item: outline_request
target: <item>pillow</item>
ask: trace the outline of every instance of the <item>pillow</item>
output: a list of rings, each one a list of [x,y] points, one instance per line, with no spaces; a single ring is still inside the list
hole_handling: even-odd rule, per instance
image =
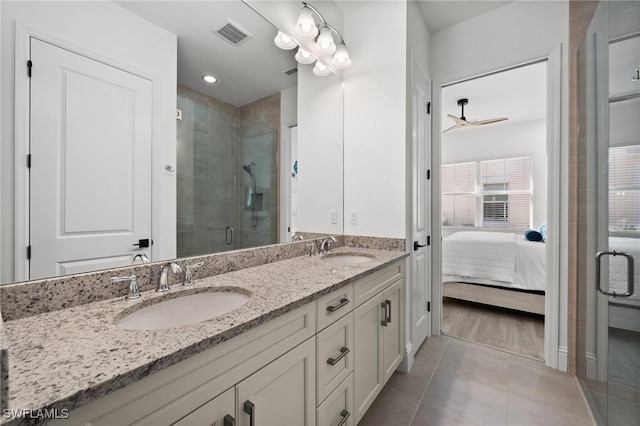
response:
[[[528,229],[530,230],[525,231],[524,235],[527,240],[530,241],[543,241],[543,238],[541,233],[535,230],[534,230]]]
[[[545,242],[546,242],[547,238],[547,232],[546,225],[546,221],[543,221],[538,230],[542,237],[542,241]]]

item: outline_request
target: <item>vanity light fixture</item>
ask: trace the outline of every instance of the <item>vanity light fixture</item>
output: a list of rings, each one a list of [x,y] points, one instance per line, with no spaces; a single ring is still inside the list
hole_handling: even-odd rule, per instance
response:
[[[296,61],[301,64],[309,64],[313,63],[316,59],[311,55],[311,53],[301,47],[299,47],[297,52],[295,56]]]
[[[308,4],[303,2],[304,6],[301,11],[294,30],[296,34],[300,39],[305,40],[309,40],[315,38],[319,31],[316,25],[315,20],[313,16],[313,12],[314,12],[321,17],[317,10]]]
[[[297,47],[297,43],[291,37],[284,33],[280,31],[278,31],[277,35],[274,40],[274,42],[276,46],[284,50],[289,50],[293,49]]]
[[[343,38],[336,29],[329,25],[321,14],[310,3],[302,2],[303,6],[293,31],[297,40],[279,31],[274,40],[275,44],[282,49],[289,50],[299,46],[295,59],[301,64],[309,64],[316,62],[313,71],[317,76],[326,76],[331,74],[333,69],[347,69],[352,63]],[[305,44],[306,50],[298,40],[314,40],[313,44]],[[335,35],[340,42],[336,42]]]
[[[203,75],[202,77],[205,82],[212,84],[216,83],[219,81],[217,77],[213,76],[214,75],[206,74],[208,75]]]
[[[330,68],[321,62],[317,60],[313,69],[313,73],[318,76],[327,76],[331,74],[332,72]]]

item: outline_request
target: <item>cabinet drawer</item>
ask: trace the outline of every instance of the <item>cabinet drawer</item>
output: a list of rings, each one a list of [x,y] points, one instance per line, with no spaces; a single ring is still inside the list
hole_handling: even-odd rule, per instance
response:
[[[317,358],[318,362],[317,369],[317,387],[318,403],[322,402],[353,370],[354,319],[352,314],[345,316],[325,329],[316,336]]]
[[[352,372],[343,382],[339,384],[336,388],[317,409],[317,426],[355,426],[353,393],[354,375]]]
[[[355,306],[358,306],[363,303],[403,277],[403,262],[397,262],[359,280],[354,283],[354,294],[356,303]]]
[[[317,330],[320,331],[335,321],[353,310],[354,306],[354,294],[353,285],[348,285],[323,296],[317,300]]]

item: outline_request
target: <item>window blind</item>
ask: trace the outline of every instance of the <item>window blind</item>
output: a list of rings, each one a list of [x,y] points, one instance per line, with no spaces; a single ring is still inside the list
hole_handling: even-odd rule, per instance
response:
[[[475,227],[476,193],[476,163],[473,162],[445,165],[442,167],[442,189],[443,193],[442,206],[442,222],[443,226],[468,227]]]
[[[609,148],[609,230],[613,232],[640,232],[640,145],[630,145],[632,146],[613,147]]]
[[[479,160],[470,162],[442,165],[442,225],[456,227],[499,227],[525,229],[531,227],[532,195],[532,182],[531,157],[524,156],[491,160]]]

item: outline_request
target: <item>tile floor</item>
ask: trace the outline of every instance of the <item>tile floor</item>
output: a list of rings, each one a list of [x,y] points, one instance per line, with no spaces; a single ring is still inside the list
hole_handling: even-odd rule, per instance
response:
[[[431,336],[417,352],[414,365],[410,373],[395,373],[358,426],[461,425],[538,425],[542,426],[563,425],[594,425],[576,378],[546,367],[540,362],[479,345],[444,336]]]

